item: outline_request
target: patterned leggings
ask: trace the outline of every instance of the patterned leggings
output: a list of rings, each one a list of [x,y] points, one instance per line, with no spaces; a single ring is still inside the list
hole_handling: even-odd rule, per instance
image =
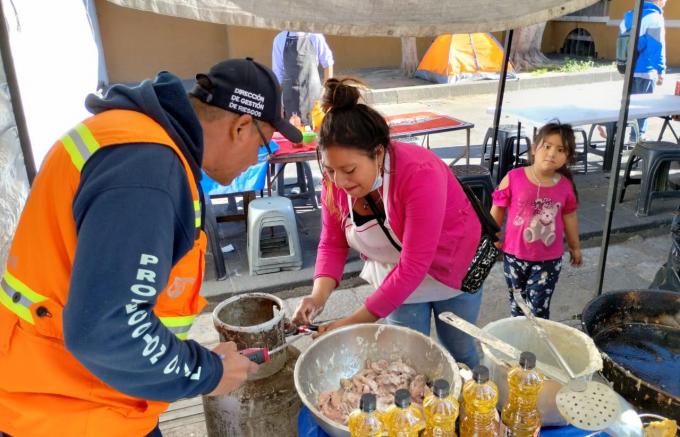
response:
[[[508,287],[511,312],[512,316],[520,316],[524,314],[516,304],[512,293],[519,291],[521,295],[526,301],[535,316],[549,319],[550,303],[562,266],[561,258],[548,261],[525,261],[508,254],[504,254],[504,273]]]

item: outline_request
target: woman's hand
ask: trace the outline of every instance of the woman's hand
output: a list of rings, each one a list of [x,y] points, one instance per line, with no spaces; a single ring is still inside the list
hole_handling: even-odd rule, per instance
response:
[[[319,326],[318,332],[313,335],[313,339],[319,336],[338,328],[360,323],[372,323],[380,319],[368,311],[365,305],[362,305],[355,313],[350,316],[336,320],[332,322]]]
[[[570,256],[570,261],[571,265],[577,267],[581,266],[583,261],[581,253],[580,248],[576,248],[574,249],[570,248],[569,250]]]
[[[313,334],[313,338],[316,338],[326,333],[344,326],[348,326],[354,323],[351,321],[351,317],[352,316],[340,319],[319,326],[317,333]]]
[[[311,324],[316,316],[323,311],[325,304],[325,300],[322,302],[320,298],[310,295],[303,298],[298,305],[298,306],[293,315],[292,322],[298,326]]]
[[[312,291],[310,295],[303,298],[300,302],[292,317],[292,322],[298,326],[311,324],[315,318],[322,312],[327,301],[336,285],[335,279],[328,277],[317,277],[314,282]]]

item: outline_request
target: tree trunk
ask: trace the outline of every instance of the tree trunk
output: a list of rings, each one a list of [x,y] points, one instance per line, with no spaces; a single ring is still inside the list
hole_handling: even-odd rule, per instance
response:
[[[417,50],[415,37],[402,37],[401,40],[402,55],[402,59],[401,68],[404,75],[408,77],[414,77],[417,68],[418,62]]]
[[[516,71],[538,67],[550,63],[550,61],[541,51],[541,45],[546,23],[517,28],[514,32],[510,57],[510,61]]]

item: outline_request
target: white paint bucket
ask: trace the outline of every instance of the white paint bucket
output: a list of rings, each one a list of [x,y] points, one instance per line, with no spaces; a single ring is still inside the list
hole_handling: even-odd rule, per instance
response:
[[[591,338],[581,331],[561,323],[543,319],[538,319],[561,354],[578,377],[585,377],[589,381],[593,374],[602,369],[603,363],[599,351]],[[537,360],[560,368],[559,363],[553,356],[548,347],[540,338],[535,329],[525,317],[514,317],[501,319],[487,324],[482,330],[523,351],[529,351],[535,353]],[[558,411],[555,402],[555,395],[563,385],[547,377],[539,397],[539,408],[541,412],[543,425],[550,426],[566,425],[567,423]],[[493,379],[499,388],[499,410],[505,403],[508,391],[507,376],[508,367],[502,362],[507,360],[504,355],[482,344],[484,355],[482,363],[489,368]]]

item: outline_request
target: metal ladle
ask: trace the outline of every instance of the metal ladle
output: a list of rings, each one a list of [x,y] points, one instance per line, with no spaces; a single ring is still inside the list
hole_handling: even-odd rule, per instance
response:
[[[514,300],[535,329],[538,335],[547,346],[560,365],[569,374],[569,380],[556,394],[556,406],[564,418],[575,427],[591,431],[599,431],[608,428],[621,415],[621,406],[618,395],[610,387],[605,384],[583,378],[578,378],[552,341],[543,327],[534,315],[522,296],[518,293],[514,293]]]

